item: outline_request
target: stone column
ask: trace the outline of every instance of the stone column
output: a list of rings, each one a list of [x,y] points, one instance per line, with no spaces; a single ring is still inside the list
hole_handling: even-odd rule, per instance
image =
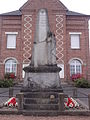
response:
[[[13,97],[13,87],[10,87],[9,90],[9,98]]]
[[[64,111],[64,93],[60,93],[58,94],[59,102],[59,110],[60,112]]]
[[[23,110],[23,100],[24,94],[22,93],[17,94],[16,96],[18,99],[18,109],[19,111]]]

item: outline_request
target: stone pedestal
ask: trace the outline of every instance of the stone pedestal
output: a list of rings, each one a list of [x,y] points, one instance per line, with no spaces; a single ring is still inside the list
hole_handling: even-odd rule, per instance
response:
[[[37,89],[43,89],[52,88],[52,89],[56,88],[54,89],[59,88],[61,87],[60,82],[59,71],[60,73],[61,68],[60,68],[55,65],[51,66],[41,66],[37,67],[29,66],[24,68],[25,74],[24,82],[23,86],[26,87],[31,88],[29,89],[34,89],[32,88]]]

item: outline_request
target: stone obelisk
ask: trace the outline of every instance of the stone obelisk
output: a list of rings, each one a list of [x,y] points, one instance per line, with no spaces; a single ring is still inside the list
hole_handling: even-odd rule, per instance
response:
[[[31,64],[27,67],[24,68],[25,74],[24,85],[23,83],[24,87],[27,87],[29,84],[29,88],[30,87],[33,89],[39,89],[56,88],[60,87],[60,80],[59,73],[61,69],[57,67],[56,60],[56,42],[54,34],[50,31],[48,16],[48,11],[45,9],[40,9],[37,15],[36,29],[34,41],[33,48]]]

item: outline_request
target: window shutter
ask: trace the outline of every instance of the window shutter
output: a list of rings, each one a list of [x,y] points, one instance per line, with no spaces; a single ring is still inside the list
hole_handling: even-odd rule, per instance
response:
[[[14,34],[10,35],[11,34],[8,35],[7,36],[7,48],[14,49],[16,48],[16,35],[12,35]]]
[[[74,49],[79,49],[80,47],[80,35],[78,34],[74,35],[76,34],[72,34],[71,37],[71,48]]]

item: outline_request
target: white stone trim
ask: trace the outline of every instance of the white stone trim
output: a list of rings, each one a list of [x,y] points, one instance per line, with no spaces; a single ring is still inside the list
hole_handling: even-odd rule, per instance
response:
[[[83,66],[83,61],[79,58],[75,58],[77,57],[70,59],[68,63],[70,64],[72,61],[73,60],[79,60]]]
[[[82,32],[69,32],[70,35],[75,34],[82,34]]]
[[[24,23],[25,21],[24,26],[24,35],[25,33],[24,38],[24,45],[23,52],[24,50],[23,54],[24,60],[23,58],[23,63],[27,63],[27,60],[29,64],[30,62],[31,61],[27,58],[31,57],[31,53],[30,55],[31,51],[31,46],[32,42],[31,44],[32,34],[32,29],[31,31],[32,23],[32,15],[24,15]],[[29,31],[27,34],[27,29]],[[28,27],[27,25],[28,23]],[[27,49],[28,47],[28,51]],[[28,37],[27,38],[27,36],[28,36]],[[30,44],[27,44],[28,43]]]
[[[5,32],[5,34],[9,35],[7,34],[16,35],[19,33],[17,32]]]
[[[10,59],[11,59],[15,60],[17,64],[19,64],[18,60],[16,58],[12,57],[7,57],[9,58],[6,58],[3,62],[4,65],[6,61]]]
[[[63,15],[56,15],[56,42],[57,40],[56,45],[56,55],[58,59],[57,62],[60,63],[64,63],[63,56],[64,58],[63,50],[64,52],[63,43],[64,45],[63,40],[63,19],[64,21]]]

